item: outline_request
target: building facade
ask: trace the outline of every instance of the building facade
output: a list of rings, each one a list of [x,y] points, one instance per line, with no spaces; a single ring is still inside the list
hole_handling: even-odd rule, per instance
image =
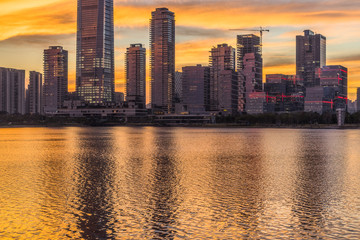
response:
[[[210,62],[210,111],[218,112],[222,112],[226,114],[233,114],[237,112],[238,90],[238,79],[237,74],[235,71],[235,49],[227,44],[219,44],[218,46],[211,49]]]
[[[334,111],[339,108],[345,109],[347,108],[348,98],[348,69],[340,65],[333,65],[331,66],[325,66],[322,68],[317,70],[318,76],[320,80],[320,85],[325,87],[329,87],[333,88],[335,92],[334,105]]]
[[[146,108],[146,49],[140,44],[132,44],[127,50],[125,57],[126,86],[126,100],[130,103],[139,108]]]
[[[114,74],[114,31],[113,8],[113,0],[78,0],[77,33],[77,48],[76,83],[76,90],[79,97],[84,101],[92,105],[101,105],[113,101],[115,89]]]
[[[0,68],[0,112],[6,112],[10,114],[25,114],[25,70],[21,70],[6,68]]]
[[[316,34],[310,30],[304,30],[304,36],[296,35],[296,74],[302,78],[304,82],[304,86],[307,87],[319,86],[319,80],[316,76],[316,69],[321,68],[326,65],[326,37],[320,34]]]
[[[356,110],[359,111],[360,111],[360,88],[357,88],[357,98],[356,102],[357,100],[357,105]]]
[[[152,16],[150,22],[150,71],[151,97],[150,99],[152,107],[155,113],[173,113],[175,109],[174,99],[175,97],[175,83],[174,85],[175,77],[175,18],[174,13],[165,8],[158,8],[152,12]]]
[[[243,112],[247,112],[247,105],[249,101],[249,97],[251,93],[258,92],[263,92],[262,75],[262,59],[260,55],[255,53],[246,53],[243,59],[243,69],[239,73],[239,85],[245,87],[239,89],[239,96],[238,100],[239,104],[239,111]]]
[[[26,96],[27,108],[26,113],[33,114],[43,114],[43,87],[42,74],[38,72],[32,71],[30,71],[29,83]]]
[[[182,100],[184,111],[190,114],[199,114],[204,113],[209,110],[210,104],[210,68],[204,66],[199,65],[195,66],[188,66],[182,68],[183,73],[182,77],[183,101]]]
[[[318,86],[316,87],[310,87],[306,88],[305,106],[304,107],[305,112],[316,112],[320,114],[322,114],[326,112],[332,112],[334,107],[335,90],[331,87],[326,87]]]
[[[58,109],[62,107],[62,105],[66,98],[68,93],[68,51],[64,50],[62,46],[52,46],[44,50],[44,74],[43,97],[43,110],[45,114],[50,113],[54,113]]]
[[[243,35],[237,35],[237,69],[239,76],[239,80],[238,87],[239,85],[238,94],[238,112],[245,112],[246,97],[246,93],[253,92],[256,88],[256,92],[261,91],[263,78],[263,63],[261,53],[261,42],[260,37],[253,34],[247,34]],[[250,74],[252,79],[251,82],[254,84],[251,84],[250,88],[246,89],[246,82],[248,82],[247,85],[249,86],[249,78]],[[253,59],[252,63],[255,65],[250,68],[249,63],[249,58]]]
[[[175,103],[179,103],[182,102],[183,96],[182,90],[182,86],[183,78],[182,77],[183,73],[179,71],[176,71],[175,74]]]

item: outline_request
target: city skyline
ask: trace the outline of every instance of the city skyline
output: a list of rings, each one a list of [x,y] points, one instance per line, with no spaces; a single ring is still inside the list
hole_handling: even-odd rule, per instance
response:
[[[241,1],[206,1],[167,1],[165,5],[163,1],[115,1],[115,44],[116,72],[115,79],[118,91],[124,91],[124,54],[129,44],[139,42],[149,49],[149,20],[151,16],[151,11],[158,7],[167,7],[176,14],[176,70],[180,70],[183,66],[200,64],[207,65],[210,49],[218,44],[227,43],[236,48],[236,35],[247,33],[227,31],[231,28],[251,28],[263,25],[271,29],[271,33],[265,33],[264,42],[264,75],[272,73],[295,74],[295,65],[296,35],[302,35],[303,30],[310,29],[322,34],[327,37],[327,65],[343,65],[349,69],[349,94],[351,99],[355,99],[356,88],[360,85],[360,57],[356,51],[359,41],[355,31],[356,27],[357,13],[360,9],[355,1],[346,2],[338,1],[319,1],[311,4],[307,1],[298,1],[291,3],[285,3],[281,1],[273,1],[270,5],[262,1],[251,2]],[[2,29],[0,37],[0,48],[3,53],[0,59],[0,66],[42,72],[42,51],[52,45],[60,45],[69,50],[69,91],[75,91],[76,2],[64,0],[36,1],[26,1],[18,0],[0,2],[2,19]],[[138,14],[131,14],[135,9]],[[147,84],[149,79],[149,74],[147,74]]]

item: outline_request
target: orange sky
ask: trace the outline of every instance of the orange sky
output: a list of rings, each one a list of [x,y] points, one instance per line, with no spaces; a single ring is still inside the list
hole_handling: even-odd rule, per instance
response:
[[[295,74],[295,36],[302,33],[303,29],[310,29],[327,36],[327,65],[333,64],[342,65],[349,68],[349,86],[350,98],[354,99],[356,87],[360,87],[360,34],[359,30],[360,14],[360,5],[357,0],[319,0],[315,1],[305,0],[254,0],[250,1],[238,0],[221,1],[217,0],[172,0],[168,1],[144,0],[115,0],[115,31],[116,81],[117,91],[123,91],[124,75],[124,52],[130,43],[142,43],[149,47],[149,32],[148,27],[151,11],[158,7],[167,7],[176,14],[176,66],[178,70],[187,65],[202,64],[207,65],[211,47],[221,43],[228,43],[236,47],[236,32],[227,31],[231,28],[256,28],[260,26],[264,26],[270,29],[270,33],[265,33],[264,44],[264,54],[265,74],[274,73]],[[69,91],[75,90],[76,8],[77,0],[0,0],[0,66],[39,71],[42,72],[42,58],[43,50],[51,45],[60,45],[69,51]]]

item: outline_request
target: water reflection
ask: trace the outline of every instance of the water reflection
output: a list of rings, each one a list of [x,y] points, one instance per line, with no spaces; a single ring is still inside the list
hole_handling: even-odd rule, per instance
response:
[[[275,239],[305,239],[312,238],[335,239],[342,238],[355,239],[360,238],[360,208],[359,143],[360,135],[359,131],[305,130],[169,128],[125,128],[0,129],[0,228],[0,238],[5,239],[173,239]]]
[[[81,131],[80,133],[77,151],[75,157],[78,167],[76,179],[78,205],[78,209],[80,213],[76,218],[81,238],[86,239],[114,239],[115,235],[114,223],[115,221],[113,202],[114,180],[114,172],[113,144],[113,140],[111,132],[105,130],[100,133],[92,130],[86,129],[86,133]]]

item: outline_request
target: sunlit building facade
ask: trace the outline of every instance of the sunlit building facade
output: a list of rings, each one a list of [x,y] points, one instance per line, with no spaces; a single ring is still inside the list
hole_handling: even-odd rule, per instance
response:
[[[21,70],[6,68],[0,68],[0,112],[6,112],[10,114],[25,114],[25,70]]]
[[[140,44],[132,44],[127,50],[125,57],[125,61],[126,83],[126,100],[134,104],[133,106],[136,106],[140,108],[146,108],[146,49]]]
[[[304,36],[296,35],[296,74],[302,78],[304,82],[304,86],[307,87],[320,86],[319,80],[316,76],[316,69],[321,68],[326,65],[326,37],[320,34],[316,34],[310,30],[304,30]]]
[[[43,97],[43,109],[45,114],[50,113],[56,113],[57,109],[61,108],[67,96],[68,92],[68,51],[64,50],[62,46],[50,46],[49,49],[44,49],[44,74]]]
[[[114,30],[113,7],[113,0],[78,0],[77,36],[77,55],[76,90],[80,98],[84,101],[92,105],[101,105],[113,101],[115,88],[114,77]]]
[[[175,109],[175,41],[175,18],[174,13],[165,8],[158,8],[152,12],[152,16],[150,20],[150,73],[151,95],[150,102],[155,113],[173,113]]]

